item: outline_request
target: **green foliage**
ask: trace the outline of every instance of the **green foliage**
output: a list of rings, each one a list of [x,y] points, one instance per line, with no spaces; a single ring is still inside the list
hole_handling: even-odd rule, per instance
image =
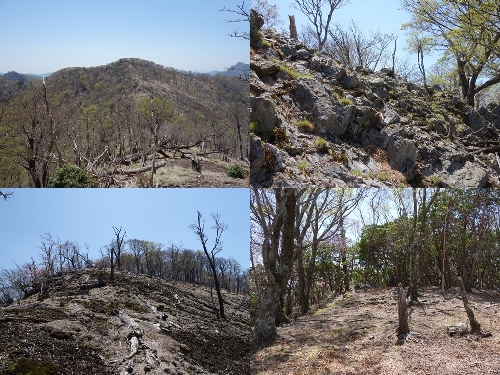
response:
[[[308,165],[307,161],[301,160],[297,162],[297,167],[301,170],[306,170],[308,166]]]
[[[328,153],[328,142],[324,139],[320,137],[316,141],[316,147],[319,152]]]
[[[57,170],[55,176],[49,180],[48,187],[55,188],[93,188],[98,187],[98,183],[96,179],[92,174],[85,170],[72,165],[66,164],[61,168]]]
[[[283,65],[280,66],[280,71],[285,73],[292,78],[296,79],[301,78],[312,78],[313,76],[309,74],[306,74],[300,73],[297,71],[293,69]]]
[[[297,127],[298,127],[300,131],[307,133],[314,133],[315,127],[313,123],[312,123],[308,120],[301,120],[297,122]]]
[[[262,47],[265,48],[269,48],[271,45],[267,40],[263,40],[262,43]]]
[[[342,104],[347,105],[352,105],[354,104],[352,100],[347,98],[342,98],[340,100],[339,98],[339,102]]]
[[[244,179],[245,177],[245,173],[243,169],[239,166],[237,165],[232,165],[232,166],[228,168],[227,173],[226,171],[228,177],[239,179]]]
[[[255,120],[254,120],[250,122],[250,131],[256,133],[260,130],[260,127],[257,121]]]
[[[12,375],[54,375],[58,374],[59,368],[57,364],[47,361],[38,360],[36,359],[22,358],[9,367],[7,374]]]

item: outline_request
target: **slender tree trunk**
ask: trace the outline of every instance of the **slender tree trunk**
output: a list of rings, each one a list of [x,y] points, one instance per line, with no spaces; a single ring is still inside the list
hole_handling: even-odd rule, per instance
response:
[[[470,323],[471,329],[471,333],[476,334],[480,334],[481,332],[481,327],[479,323],[475,318],[474,314],[471,307],[470,307],[462,278],[459,275],[458,279],[461,292],[462,296],[462,300]]]
[[[407,302],[405,296],[404,290],[400,282],[398,286],[398,321],[399,321],[397,333],[398,339],[398,344],[402,344],[405,339],[407,334],[410,332],[408,324],[407,306]]]

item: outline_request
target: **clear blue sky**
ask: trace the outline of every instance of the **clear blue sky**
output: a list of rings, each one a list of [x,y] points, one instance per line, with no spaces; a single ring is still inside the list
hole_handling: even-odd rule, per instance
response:
[[[112,226],[122,227],[126,230],[128,239],[134,238],[162,243],[166,245],[173,243],[193,250],[202,249],[200,242],[188,226],[196,221],[198,209],[206,219],[205,227],[211,245],[213,237],[211,212],[218,212],[228,228],[222,237],[223,249],[219,255],[226,258],[234,257],[244,269],[249,268],[249,189],[228,189],[7,189],[14,194],[8,201],[0,200],[0,269],[8,269],[15,268],[14,261],[20,265],[28,260],[33,256],[37,261],[41,239],[40,235],[50,232],[53,237],[78,242],[84,249],[84,242],[90,246],[89,256],[94,259],[100,257],[99,248],[110,243],[114,236]]]
[[[406,50],[406,44],[407,32],[401,30],[402,24],[410,21],[412,15],[401,8],[401,0],[351,0],[350,3],[334,11],[331,23],[337,23],[348,25],[351,19],[355,21],[360,29],[366,33],[379,30],[388,34],[394,33],[398,37],[397,46],[397,56],[404,56],[408,54]],[[289,27],[288,15],[294,15],[298,32],[306,25],[310,22],[300,11],[289,6],[295,2],[292,0],[267,0],[269,4],[277,4],[280,10],[281,18],[284,22],[284,27],[287,31]],[[426,59],[425,63],[429,67],[436,61],[437,57],[432,56]],[[415,53],[414,60],[416,64],[417,58]],[[393,43],[390,48],[392,54]]]
[[[162,65],[182,70],[204,72],[214,70],[224,70],[240,61],[248,64],[249,58],[248,40],[231,38],[227,35],[239,24],[224,22],[235,17],[232,13],[218,11],[224,7],[235,9],[240,0],[39,0],[0,0],[0,52],[0,72],[15,71],[22,73],[48,73],[67,67],[84,67],[104,65],[122,58],[134,57],[152,61]]]

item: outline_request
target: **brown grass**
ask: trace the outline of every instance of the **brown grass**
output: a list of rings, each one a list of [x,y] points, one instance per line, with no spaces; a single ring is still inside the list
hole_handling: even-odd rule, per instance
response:
[[[340,303],[331,304],[319,313],[299,318],[296,322],[278,328],[278,338],[273,345],[259,350],[251,357],[251,373],[262,375],[318,374],[339,375],[381,374],[385,375],[402,374],[442,375],[453,374],[500,374],[500,338],[495,329],[500,323],[500,295],[496,293],[475,292],[470,295],[470,303],[474,306],[476,316],[485,331],[492,332],[493,336],[485,338],[468,334],[456,337],[447,336],[444,326],[468,321],[461,300],[457,298],[458,290],[452,289],[442,296],[437,288],[422,289],[422,305],[410,307],[409,323],[411,331],[403,346],[396,346],[397,312],[396,289],[389,289],[377,289],[365,292],[353,292]]]

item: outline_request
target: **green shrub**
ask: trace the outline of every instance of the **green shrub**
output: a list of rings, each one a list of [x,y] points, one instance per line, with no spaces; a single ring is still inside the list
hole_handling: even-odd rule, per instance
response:
[[[304,170],[308,167],[308,163],[307,162],[302,160],[297,162],[297,166],[300,170]]]
[[[320,137],[320,138],[317,139],[316,143],[316,147],[319,152],[328,152],[328,144],[326,140]]]
[[[280,71],[281,71],[285,73],[289,76],[296,79],[299,78],[312,78],[312,75],[300,73],[299,72],[295,70],[282,65],[280,67]]]
[[[48,187],[55,188],[83,188],[98,187],[98,183],[94,175],[89,172],[85,170],[72,165],[66,164],[61,168],[57,170],[55,176],[50,179],[48,183]]]
[[[260,129],[258,122],[255,120],[250,122],[250,131],[255,133],[259,131]]]
[[[233,165],[227,169],[227,176],[231,177],[232,178],[244,179],[245,177],[245,173],[243,169],[237,165]]]
[[[308,120],[302,120],[297,122],[297,127],[298,127],[300,131],[307,133],[313,133],[315,128],[313,123],[312,123]]]
[[[262,42],[262,46],[263,48],[267,48],[271,46],[271,45],[267,40],[263,40]]]
[[[342,104],[347,105],[352,105],[354,104],[352,100],[347,98],[342,98],[338,101]]]
[[[58,366],[55,364],[47,361],[43,361],[34,359],[24,358],[20,358],[16,363],[9,367],[8,374],[15,375],[56,375],[58,372]]]

